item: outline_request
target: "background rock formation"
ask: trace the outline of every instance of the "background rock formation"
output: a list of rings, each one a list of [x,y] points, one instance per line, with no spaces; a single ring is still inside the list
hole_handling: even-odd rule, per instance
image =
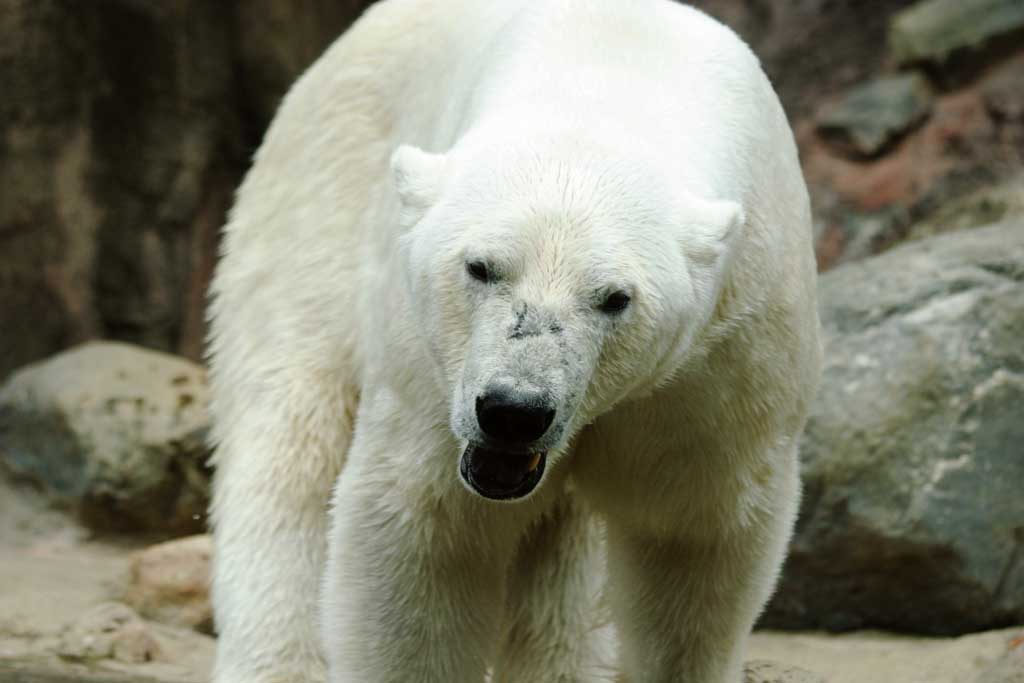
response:
[[[283,93],[304,68],[350,23],[366,3],[325,0],[233,0],[225,3],[200,0],[4,0],[0,5],[0,202],[0,365],[0,377],[19,366],[90,338],[113,338],[198,358],[202,349],[204,290],[214,263],[219,232],[235,189]]]

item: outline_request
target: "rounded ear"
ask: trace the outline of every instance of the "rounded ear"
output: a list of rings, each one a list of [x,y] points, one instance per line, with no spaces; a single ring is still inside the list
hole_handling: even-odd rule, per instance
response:
[[[682,203],[680,221],[684,234],[683,238],[688,247],[687,251],[693,256],[704,257],[715,263],[729,254],[731,241],[739,232],[746,219],[745,211],[738,202],[730,200],[706,199],[688,194]]]
[[[446,157],[441,154],[428,153],[419,148],[409,145],[400,145],[392,155],[390,163],[395,188],[407,219],[415,223],[437,200],[443,188],[446,175]]]
[[[745,221],[745,213],[742,206],[737,202],[730,200],[712,200],[690,197],[685,207],[685,215],[684,220],[702,233],[703,238],[720,242],[727,242],[738,230]]]

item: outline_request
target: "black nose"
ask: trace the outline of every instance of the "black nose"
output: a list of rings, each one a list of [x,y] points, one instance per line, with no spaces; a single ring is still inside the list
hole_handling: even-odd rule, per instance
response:
[[[529,444],[541,438],[552,424],[555,412],[540,392],[525,390],[516,390],[500,386],[487,389],[476,401],[476,413],[480,428],[489,438],[512,444]]]

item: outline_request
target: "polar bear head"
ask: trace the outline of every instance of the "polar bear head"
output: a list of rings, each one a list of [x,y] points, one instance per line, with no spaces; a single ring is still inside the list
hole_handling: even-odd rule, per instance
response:
[[[546,465],[562,456],[570,439],[580,428],[620,402],[649,391],[669,379],[685,360],[694,338],[711,317],[744,214],[737,202],[700,197],[676,187],[652,165],[590,145],[563,140],[540,146],[457,148],[441,156],[403,145],[392,156],[392,169],[405,231],[400,241],[406,280],[418,325],[449,391],[451,429],[462,444],[459,475],[474,492],[491,499],[510,500],[527,497],[542,480]]]

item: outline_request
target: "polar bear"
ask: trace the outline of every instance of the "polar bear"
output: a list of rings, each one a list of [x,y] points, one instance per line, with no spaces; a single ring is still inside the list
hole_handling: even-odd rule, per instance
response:
[[[622,676],[631,681],[739,682],[746,638],[776,581],[799,500],[797,442],[819,377],[820,357],[808,198],[786,116],[753,54],[730,30],[696,10],[664,0],[385,0],[374,7],[311,68],[288,94],[237,196],[212,289],[210,350],[216,473],[212,511],[215,545],[213,596],[219,639],[214,678],[218,683],[430,681],[572,681]],[[595,623],[606,605],[617,650],[613,669],[599,668]]]

